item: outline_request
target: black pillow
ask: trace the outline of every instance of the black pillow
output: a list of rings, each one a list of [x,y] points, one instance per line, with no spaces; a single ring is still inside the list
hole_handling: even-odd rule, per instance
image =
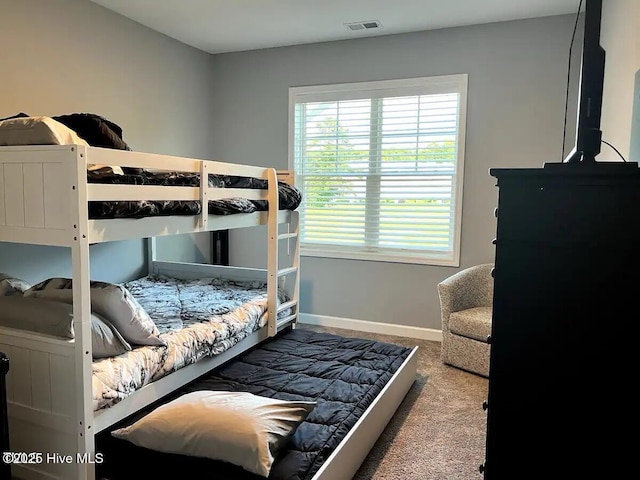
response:
[[[0,118],[0,121],[8,120],[12,119],[28,117],[31,116],[23,112],[21,112],[15,115],[3,118]]]
[[[76,113],[67,115],[54,116],[53,119],[65,125],[73,130],[90,145],[92,146],[124,150],[131,150],[130,148],[122,138],[122,129],[114,123],[98,115],[85,113]]]
[[[76,113],[51,117],[55,120],[65,125],[74,131],[91,146],[131,151],[131,147],[122,139],[122,128],[113,122],[97,114],[85,113]],[[139,174],[143,169],[128,167],[122,167],[123,173],[134,174]]]

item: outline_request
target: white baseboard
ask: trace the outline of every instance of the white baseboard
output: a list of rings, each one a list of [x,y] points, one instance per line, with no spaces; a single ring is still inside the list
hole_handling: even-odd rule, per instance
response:
[[[300,313],[298,320],[301,323],[327,327],[348,329],[358,331],[396,336],[442,342],[442,334],[441,330],[430,329],[418,327],[368,321],[321,315],[314,314]]]

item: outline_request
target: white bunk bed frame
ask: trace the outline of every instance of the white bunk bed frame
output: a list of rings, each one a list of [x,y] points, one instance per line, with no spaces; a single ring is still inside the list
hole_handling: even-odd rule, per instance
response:
[[[0,242],[71,247],[75,340],[66,340],[0,326],[0,350],[9,357],[10,367],[7,377],[7,395],[11,451],[28,453],[33,463],[12,464],[13,477],[28,480],[95,480],[95,463],[101,460],[95,449],[94,435],[206,373],[289,326],[295,327],[298,315],[299,282],[298,267],[299,254],[298,211],[279,211],[277,180],[290,181],[291,173],[285,172],[279,177],[275,169],[211,161],[73,145],[0,147]],[[147,385],[111,407],[93,412],[92,404],[92,372],[89,244],[149,237],[149,272],[183,278],[219,276],[237,279],[266,279],[268,324],[222,354],[199,361]],[[267,269],[255,269],[157,261],[154,238],[159,236],[248,227],[267,224]],[[417,361],[417,347],[315,476],[314,480],[346,480],[353,476],[415,380]],[[128,200],[200,200],[202,207],[201,215],[98,220],[88,219],[88,201],[124,201]],[[96,184],[87,182],[87,166],[95,164],[200,173],[200,187]],[[232,197],[268,201],[268,211],[224,216],[209,215],[206,206],[209,200]],[[262,178],[268,181],[268,189],[208,188],[208,173]],[[279,268],[280,240],[294,241],[291,267]],[[288,275],[296,277],[286,287],[292,300],[277,306],[277,288]],[[278,320],[277,313],[290,308],[293,313]],[[278,224],[288,224],[287,232],[280,233]]]

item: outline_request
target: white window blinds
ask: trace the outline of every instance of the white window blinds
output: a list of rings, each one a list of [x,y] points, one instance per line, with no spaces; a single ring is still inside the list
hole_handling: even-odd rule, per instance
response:
[[[297,186],[303,191],[303,203],[300,208],[302,254],[333,257],[452,265],[458,263],[459,251],[460,210],[466,95],[466,75],[313,87],[291,88],[291,151]]]

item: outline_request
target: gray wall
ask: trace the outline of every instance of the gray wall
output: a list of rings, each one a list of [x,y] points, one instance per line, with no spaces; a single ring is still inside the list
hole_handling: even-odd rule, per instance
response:
[[[603,133],[603,139],[611,143],[629,160],[640,162],[640,2],[636,0],[609,0],[603,2],[601,44],[606,52],[605,75],[601,126]],[[603,145],[601,154],[597,159],[619,161],[619,157],[608,146]]]
[[[32,115],[52,115],[77,112],[99,113],[123,127],[124,139],[135,150],[157,153],[209,158],[211,151],[210,125],[215,112],[211,107],[211,56],[171,39],[85,0],[0,0],[0,29],[2,40],[0,52],[0,118],[23,111]],[[33,282],[46,277],[70,274],[70,257],[68,249],[30,246],[0,243],[0,271],[12,273]],[[146,256],[143,241],[138,240],[91,246],[91,278],[111,281],[123,281],[143,274]],[[164,258],[202,257],[207,241],[201,239],[201,246],[174,238],[166,238],[161,243]]]
[[[21,111],[45,115],[86,111],[101,114],[124,127],[125,139],[136,150],[287,168],[287,119],[288,87],[295,86],[460,73],[469,73],[467,133],[464,185],[461,268],[493,260],[494,214],[497,191],[487,169],[494,167],[539,167],[546,161],[559,161],[561,157],[566,60],[573,16],[564,16],[375,38],[208,56],[84,0],[0,0],[0,29],[3,33],[3,47],[0,51],[0,117]],[[456,272],[456,268],[304,257],[302,261],[301,312],[440,329],[436,283]],[[69,274],[68,254],[62,249],[0,244],[0,269],[34,281],[48,276]],[[92,277],[119,282],[144,273],[145,249],[141,241],[92,246]],[[232,234],[232,263],[239,265],[264,265],[264,228]],[[200,236],[195,244],[178,237],[161,239],[161,258],[180,260],[207,259],[209,238]]]
[[[494,250],[491,242],[495,233],[494,209],[497,197],[494,179],[487,174],[490,167],[541,167],[545,161],[561,161],[567,61],[574,16],[555,17],[355,40],[218,55],[214,57],[213,87],[215,117],[212,130],[213,156],[229,161],[287,168],[287,141],[288,87],[295,86],[465,73],[469,74],[466,150],[464,182],[461,268],[493,260]],[[301,311],[306,313],[440,329],[437,283],[459,270],[455,268],[305,257],[301,261]],[[249,235],[234,233],[231,241],[232,261],[237,264],[260,265],[265,257],[263,244],[252,240]],[[575,123],[575,112],[570,119],[570,130]]]

